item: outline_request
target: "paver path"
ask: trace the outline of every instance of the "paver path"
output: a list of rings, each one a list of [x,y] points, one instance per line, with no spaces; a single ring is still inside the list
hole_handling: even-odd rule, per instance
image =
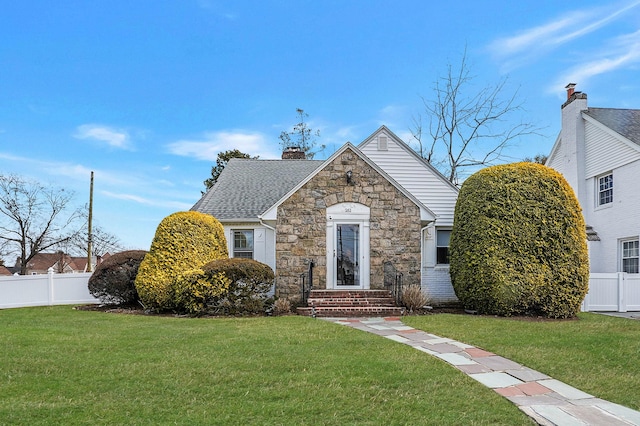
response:
[[[323,318],[330,321],[382,336],[397,342],[406,344],[443,360],[511,401],[540,425],[605,425],[609,426],[622,425],[640,425],[640,412],[595,397],[548,376],[502,357],[464,343],[430,334],[403,324],[398,317],[388,318]]]

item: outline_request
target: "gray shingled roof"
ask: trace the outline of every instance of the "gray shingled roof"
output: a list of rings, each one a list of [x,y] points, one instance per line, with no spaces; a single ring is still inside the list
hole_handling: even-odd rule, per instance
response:
[[[640,110],[636,109],[595,108],[589,107],[584,113],[593,118],[636,144],[640,145]]]
[[[191,209],[212,215],[220,220],[248,220],[255,221],[259,215],[272,206],[294,187],[321,165],[323,161],[311,160],[276,160],[242,159],[235,158],[230,160],[219,177],[216,183]]]

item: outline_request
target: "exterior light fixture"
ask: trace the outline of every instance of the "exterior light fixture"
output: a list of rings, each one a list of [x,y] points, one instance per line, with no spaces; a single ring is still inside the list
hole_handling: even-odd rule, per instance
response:
[[[346,180],[347,184],[352,184],[352,171],[350,170],[346,172]]]

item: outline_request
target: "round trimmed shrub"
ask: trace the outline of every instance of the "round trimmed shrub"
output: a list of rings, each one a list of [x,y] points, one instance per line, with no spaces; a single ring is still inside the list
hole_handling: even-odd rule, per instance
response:
[[[135,284],[135,280],[140,265],[147,252],[143,250],[130,250],[113,254],[98,265],[88,281],[88,289],[91,294],[105,304],[131,304],[136,303],[139,299]]]
[[[172,282],[179,276],[186,271],[201,267],[210,261],[228,256],[226,241],[222,225],[213,216],[198,212],[191,211],[174,213],[162,220],[157,229],[148,254],[141,263],[135,283],[141,301],[147,309],[160,310],[173,309],[175,304],[173,300]]]
[[[223,273],[216,273],[206,272],[201,269],[192,269],[181,274],[172,282],[173,300],[177,312],[184,312],[194,316],[199,316],[208,313],[218,297],[224,293],[229,287],[230,281]]]
[[[229,315],[248,314],[259,314],[265,312],[270,299],[268,294],[272,289],[274,281],[274,271],[267,265],[251,259],[235,258],[215,260],[207,264],[202,268],[206,274],[213,276],[220,274],[224,275],[229,281],[229,287],[217,302],[215,312]]]
[[[576,315],[588,289],[589,270],[584,219],[578,202],[572,189],[560,173],[542,165],[526,162],[490,167],[482,170],[469,177],[462,185],[455,208],[454,223],[450,244],[450,273],[455,293],[466,309],[475,310],[482,314],[512,315],[527,314],[558,318],[568,318]]]

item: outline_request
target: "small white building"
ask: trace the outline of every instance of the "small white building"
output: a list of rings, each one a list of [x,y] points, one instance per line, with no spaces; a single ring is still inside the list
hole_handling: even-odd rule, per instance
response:
[[[386,265],[392,265],[403,276],[404,284],[419,284],[435,303],[456,301],[449,275],[448,247],[458,189],[390,130],[383,125],[358,146],[347,143],[325,161],[306,160],[303,153],[292,150],[284,151],[282,160],[231,159],[215,184],[191,209],[215,216],[224,226],[230,256],[252,258],[273,267],[276,275],[276,294],[283,296],[294,295],[298,292],[300,276],[306,271],[309,261],[315,264],[313,287],[317,289],[382,289]]]
[[[567,100],[562,106],[562,129],[549,155],[546,165],[562,173],[574,190],[583,210],[589,243],[590,269],[592,273],[624,272],[634,274],[639,273],[640,245],[639,241],[640,229],[640,109],[595,108],[587,106],[587,94],[574,91],[575,83],[567,87]]]

